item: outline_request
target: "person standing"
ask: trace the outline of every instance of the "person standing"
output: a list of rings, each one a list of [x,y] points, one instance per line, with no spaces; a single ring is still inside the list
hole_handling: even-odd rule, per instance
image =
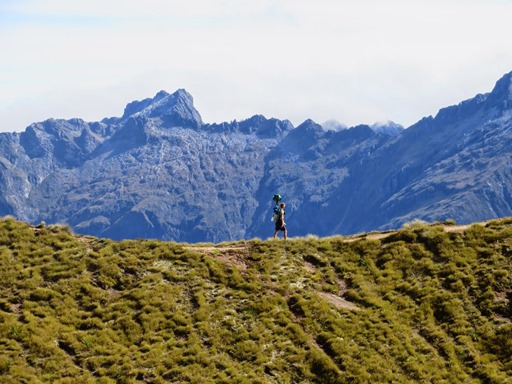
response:
[[[275,226],[274,239],[277,237],[279,231],[282,231],[285,241],[287,238],[287,230],[285,220],[285,203],[281,203],[277,217]]]

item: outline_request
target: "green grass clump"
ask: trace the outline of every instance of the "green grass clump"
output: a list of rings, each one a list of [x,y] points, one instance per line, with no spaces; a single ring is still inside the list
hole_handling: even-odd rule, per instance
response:
[[[323,239],[314,236],[284,240],[255,240],[217,244],[181,244],[148,240],[114,241],[76,235],[66,226],[31,226],[8,217],[0,221],[0,382],[89,383],[345,383],[392,382],[465,383],[508,383],[512,374],[512,219],[494,220],[484,225],[474,225],[463,232],[446,231],[445,224],[412,223],[383,237],[360,236],[350,239],[338,236]]]

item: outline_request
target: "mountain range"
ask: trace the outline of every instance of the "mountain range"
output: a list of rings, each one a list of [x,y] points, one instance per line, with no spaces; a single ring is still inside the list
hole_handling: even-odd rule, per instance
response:
[[[212,124],[204,123],[188,92],[181,88],[172,94],[162,91],[151,98],[129,103],[121,117],[106,118],[98,122],[87,122],[81,119],[50,119],[32,124],[20,133],[0,133],[0,215],[9,215],[30,223],[65,223],[79,233],[115,239],[150,238],[188,242],[214,242],[272,236],[274,224],[270,221],[273,194],[280,193],[286,203],[286,220],[290,236],[349,234],[395,228],[413,220],[440,221],[450,219],[462,224],[512,215],[512,71],[499,79],[492,91],[443,109],[405,129],[391,122],[383,125],[327,128],[309,119],[296,127],[289,121],[256,115],[246,120]]]

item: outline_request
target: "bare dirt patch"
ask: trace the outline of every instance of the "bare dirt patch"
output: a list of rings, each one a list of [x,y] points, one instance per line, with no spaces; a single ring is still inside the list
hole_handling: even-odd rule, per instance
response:
[[[189,250],[214,257],[218,260],[228,265],[236,268],[242,271],[247,270],[247,264],[246,260],[248,255],[248,251],[247,247],[243,246],[221,247],[213,247],[190,247],[186,249],[190,249]]]
[[[312,263],[306,262],[304,264],[304,269],[309,272],[311,273],[315,273],[317,270],[317,269]]]
[[[21,314],[21,304],[11,304],[11,310],[14,314],[19,315]]]
[[[357,311],[361,310],[361,308],[355,304],[346,300],[339,296],[335,295],[331,293],[317,291],[317,294],[322,297],[330,303],[332,304],[336,307],[340,309],[345,309],[353,311]]]

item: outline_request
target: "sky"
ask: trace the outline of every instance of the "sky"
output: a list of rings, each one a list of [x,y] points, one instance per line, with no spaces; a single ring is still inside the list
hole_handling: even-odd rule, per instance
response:
[[[512,50],[510,44],[512,33],[512,0],[253,0],[0,0],[0,132],[22,132],[29,124],[52,118],[81,118],[90,122],[122,115],[126,103],[155,96],[161,89],[171,93],[183,87],[193,96],[195,105],[205,123],[240,121],[257,114],[290,121],[296,126],[308,118],[320,123],[333,119],[347,126],[392,121],[407,127],[443,108],[492,90],[497,80],[512,70]]]

